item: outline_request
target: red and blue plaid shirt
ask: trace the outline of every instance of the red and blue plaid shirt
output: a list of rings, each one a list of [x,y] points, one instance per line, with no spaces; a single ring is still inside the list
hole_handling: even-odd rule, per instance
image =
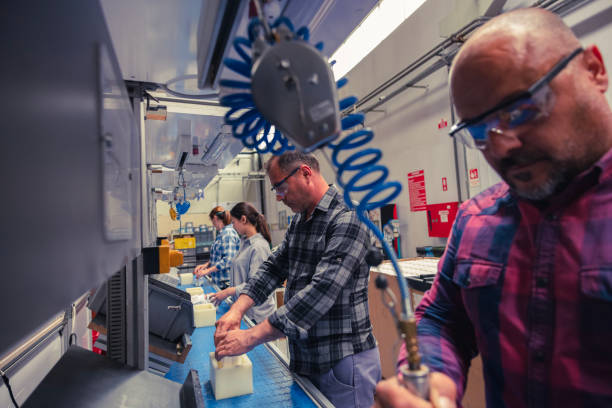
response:
[[[458,214],[434,283],[417,309],[418,331],[423,360],[431,369],[447,374],[457,383],[459,402],[462,396],[470,360],[478,353],[482,355],[487,407],[612,407],[612,150],[592,167],[577,177],[545,207],[538,207],[515,196],[505,183],[497,184],[462,205]],[[399,365],[405,362],[405,350],[401,349]]]

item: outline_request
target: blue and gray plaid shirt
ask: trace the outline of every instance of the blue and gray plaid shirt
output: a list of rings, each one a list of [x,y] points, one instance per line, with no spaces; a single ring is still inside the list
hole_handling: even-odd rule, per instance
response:
[[[368,303],[368,291],[369,268],[365,261],[365,256],[370,240],[368,230],[358,219],[356,213],[345,206],[341,196],[334,187],[330,187],[318,204],[309,220],[305,219],[305,212],[294,217],[283,242],[248,282],[242,292],[250,297],[259,305],[286,279],[285,304],[268,317],[269,322],[288,337],[291,356],[290,363],[292,370],[303,375],[313,375],[327,372],[343,358],[376,347],[369,316]]]
[[[230,224],[221,229],[217,234],[217,236],[212,246],[210,254],[210,266],[216,266],[218,270],[216,272],[210,273],[214,283],[218,285],[223,279],[229,283],[230,276],[229,274],[231,267],[231,261],[238,252],[240,245],[240,237],[234,229],[232,225]]]

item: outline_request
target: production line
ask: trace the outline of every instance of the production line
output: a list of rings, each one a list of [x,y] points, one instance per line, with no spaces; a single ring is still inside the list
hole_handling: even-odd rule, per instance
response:
[[[183,382],[191,369],[197,369],[201,381],[204,401],[207,407],[257,406],[262,405],[292,407],[331,407],[330,403],[308,380],[291,373],[288,368],[287,360],[275,345],[267,345],[254,349],[246,354],[252,363],[252,373],[248,373],[252,382],[252,393],[227,399],[216,399],[211,382],[211,360],[210,353],[214,351],[213,335],[215,330],[214,324],[204,327],[197,327],[191,335],[193,346],[183,364],[176,363],[172,364],[165,378],[179,383]],[[220,318],[229,308],[228,302],[223,302],[216,309],[216,319]],[[242,330],[253,325],[247,317],[241,326]],[[199,286],[189,285],[179,285],[180,289],[184,290]],[[217,290],[206,284],[208,294]],[[240,378],[230,377],[231,380],[236,381]]]
[[[463,406],[467,408],[612,406],[612,356],[607,322],[612,320],[609,249],[612,173],[612,99],[608,90],[612,9],[608,0],[430,0],[181,0],[180,5],[160,0],[96,0],[85,2],[60,0],[32,5],[12,1],[2,13],[4,95],[8,110],[1,124],[7,151],[1,165],[9,194],[3,202],[4,273],[0,273],[0,406],[16,407],[170,407],[191,408],[237,406],[335,407]]]

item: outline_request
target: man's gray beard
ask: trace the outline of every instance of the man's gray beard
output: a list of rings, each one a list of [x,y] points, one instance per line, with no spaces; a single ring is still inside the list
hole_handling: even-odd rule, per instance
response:
[[[559,166],[554,168],[549,176],[543,184],[534,187],[530,189],[517,189],[512,183],[508,183],[518,196],[529,200],[536,201],[544,200],[557,192],[559,187],[567,181],[566,170],[563,166]]]

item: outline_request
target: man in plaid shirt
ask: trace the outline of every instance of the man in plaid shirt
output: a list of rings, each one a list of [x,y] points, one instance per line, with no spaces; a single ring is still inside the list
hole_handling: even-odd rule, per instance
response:
[[[489,21],[467,41],[455,58],[450,75],[451,91],[460,121],[452,127],[450,134],[483,151],[485,158],[504,180],[461,205],[434,284],[417,309],[419,340],[424,362],[433,370],[430,387],[446,399],[447,406],[460,404],[471,359],[478,353],[482,355],[487,407],[612,407],[612,113],[604,94],[609,84],[601,54],[595,45],[583,49],[571,30],[556,15],[534,7],[504,14]],[[429,405],[397,385],[397,380],[388,380],[376,387],[379,406],[424,407]]]
[[[369,268],[364,258],[370,243],[369,231],[358,219],[355,212],[345,206],[341,196],[333,186],[329,186],[319,172],[319,165],[314,157],[297,152],[291,152],[271,159],[265,166],[276,196],[296,213],[283,242],[247,283],[242,294],[227,314],[218,321],[215,336],[217,358],[245,353],[258,344],[284,336],[289,340],[291,369],[310,378],[334,405],[342,407],[370,407],[373,402],[374,386],[380,378],[380,360],[369,317],[368,292]],[[262,303],[286,278],[285,304],[260,324],[248,330],[236,330],[245,311],[253,305]]]

